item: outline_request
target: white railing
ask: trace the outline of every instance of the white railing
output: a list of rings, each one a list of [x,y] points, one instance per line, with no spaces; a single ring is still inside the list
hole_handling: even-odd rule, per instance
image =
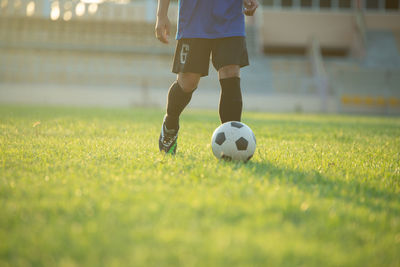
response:
[[[312,37],[310,41],[309,46],[308,53],[311,66],[311,70],[313,79],[319,95],[321,100],[321,105],[320,110],[326,113],[327,101],[328,101],[329,81],[327,73],[324,64],[321,52],[321,49],[319,41],[316,37]]]

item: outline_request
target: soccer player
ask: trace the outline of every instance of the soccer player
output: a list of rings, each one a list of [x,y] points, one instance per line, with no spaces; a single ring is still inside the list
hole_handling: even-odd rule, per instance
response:
[[[242,97],[240,83],[240,68],[249,65],[247,50],[245,40],[245,24],[244,15],[252,16],[258,7],[258,0],[179,0],[178,28],[176,37],[177,42],[172,71],[177,74],[177,79],[170,87],[168,91],[166,113],[162,125],[159,141],[159,150],[168,154],[176,154],[179,125],[179,119],[180,115],[191,99],[193,91],[197,88],[200,78],[208,75],[209,63],[211,55],[213,65],[218,72],[221,89],[219,108],[219,115],[222,124],[228,121],[241,121],[242,105]],[[157,17],[155,30],[156,36],[163,43],[169,43],[170,24],[167,14],[170,0],[158,0]]]

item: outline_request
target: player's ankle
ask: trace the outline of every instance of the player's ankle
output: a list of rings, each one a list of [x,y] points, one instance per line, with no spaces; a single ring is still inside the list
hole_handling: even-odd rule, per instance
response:
[[[168,115],[166,115],[165,120],[165,126],[167,130],[178,130],[179,128],[179,117],[175,117]]]

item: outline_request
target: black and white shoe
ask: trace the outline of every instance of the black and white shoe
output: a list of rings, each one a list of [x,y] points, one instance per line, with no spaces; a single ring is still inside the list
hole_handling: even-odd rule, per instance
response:
[[[175,130],[176,129],[170,129],[172,130],[167,129],[165,125],[165,117],[164,119],[159,139],[159,148],[160,152],[165,152],[165,154],[175,154],[177,149],[177,141],[179,128]]]

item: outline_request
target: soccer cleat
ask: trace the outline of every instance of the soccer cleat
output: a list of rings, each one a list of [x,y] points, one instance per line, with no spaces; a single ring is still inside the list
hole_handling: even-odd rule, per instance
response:
[[[159,139],[159,148],[160,152],[165,152],[165,154],[174,154],[176,153],[177,145],[178,132],[179,128],[177,130],[173,129],[170,130],[166,128],[165,123],[165,118],[164,120]]]

